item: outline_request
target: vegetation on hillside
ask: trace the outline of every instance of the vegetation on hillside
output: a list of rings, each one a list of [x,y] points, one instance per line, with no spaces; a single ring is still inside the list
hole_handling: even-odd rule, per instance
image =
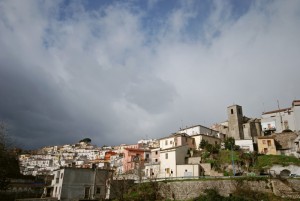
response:
[[[89,144],[87,143],[91,143],[91,139],[89,138],[85,138],[79,141],[80,143],[83,142]]]
[[[238,146],[234,145],[234,138],[227,138],[225,141],[225,149],[221,149],[219,145],[212,145],[203,139],[200,143],[200,147],[202,150],[201,158],[202,156],[202,162],[211,163],[214,170],[221,172],[223,172],[225,176],[228,175],[233,175],[232,168],[228,169],[234,162],[235,170],[239,170],[238,174],[243,174],[251,172],[254,172],[258,174],[269,168],[275,164],[286,166],[291,165],[296,165],[300,166],[300,160],[295,157],[291,156],[279,155],[261,155],[256,152],[251,152],[247,153],[242,150],[240,150]]]
[[[230,196],[229,197],[221,196],[216,189],[206,189],[203,194],[202,194],[196,198],[195,198],[190,201],[255,201],[259,200],[268,201],[283,201],[283,200],[287,201],[292,200],[287,198],[282,198],[275,196],[272,194],[262,193],[250,190],[250,189],[243,188],[239,189]]]
[[[271,166],[276,164],[285,166],[292,165],[296,165],[300,166],[300,160],[297,158],[293,156],[277,155],[259,155],[258,158],[257,162],[254,167],[257,169],[270,168]]]
[[[17,159],[17,155],[12,148],[12,145],[11,140],[8,135],[8,132],[6,124],[1,122],[0,125],[0,190],[5,190],[7,189],[10,182],[10,178],[16,178],[20,177],[20,174],[19,167]]]

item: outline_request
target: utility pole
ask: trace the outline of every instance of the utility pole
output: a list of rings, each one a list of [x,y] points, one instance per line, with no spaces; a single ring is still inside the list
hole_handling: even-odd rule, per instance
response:
[[[277,100],[278,110],[279,115],[280,117],[280,121],[281,129],[284,130],[283,126],[283,122],[282,118],[279,104],[279,100]]]
[[[233,176],[235,176],[235,169],[234,164],[233,151],[233,146],[231,143],[231,156],[232,162],[233,172]]]

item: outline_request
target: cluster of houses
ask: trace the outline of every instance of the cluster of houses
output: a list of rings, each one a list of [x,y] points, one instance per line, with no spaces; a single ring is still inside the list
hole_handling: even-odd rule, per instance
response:
[[[75,196],[84,198],[109,197],[111,181],[122,178],[138,180],[148,178],[167,178],[211,176],[221,176],[221,173],[214,171],[209,163],[203,163],[199,154],[197,154],[200,149],[200,142],[204,140],[213,145],[222,145],[226,137],[234,137],[236,145],[246,152],[256,151],[263,154],[278,154],[293,155],[299,158],[300,148],[300,100],[295,100],[290,108],[276,110],[263,113],[261,118],[249,118],[243,115],[242,107],[238,105],[229,106],[227,109],[228,120],[214,125],[210,128],[200,125],[183,128],[176,132],[156,140],[140,140],[137,144],[131,145],[121,145],[113,147],[103,147],[101,148],[93,146],[90,143],[82,142],[72,145],[57,146],[45,147],[39,150],[37,154],[33,155],[20,155],[19,160],[22,173],[28,175],[53,175],[52,183],[45,194],[62,200],[73,192]],[[62,189],[72,183],[75,192]],[[74,182],[77,181],[78,186],[74,186]],[[81,176],[77,175],[83,175],[80,181]]]

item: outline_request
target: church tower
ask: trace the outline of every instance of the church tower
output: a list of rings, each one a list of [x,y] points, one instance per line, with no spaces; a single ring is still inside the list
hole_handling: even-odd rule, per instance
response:
[[[232,137],[236,139],[236,140],[240,139],[244,139],[243,126],[243,116],[242,107],[238,105],[232,105],[227,108],[228,120],[228,137]]]

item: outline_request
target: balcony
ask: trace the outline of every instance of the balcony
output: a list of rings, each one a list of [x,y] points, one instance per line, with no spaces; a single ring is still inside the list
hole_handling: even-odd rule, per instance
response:
[[[160,164],[160,161],[156,162],[149,162],[144,164],[145,166],[158,165]]]

